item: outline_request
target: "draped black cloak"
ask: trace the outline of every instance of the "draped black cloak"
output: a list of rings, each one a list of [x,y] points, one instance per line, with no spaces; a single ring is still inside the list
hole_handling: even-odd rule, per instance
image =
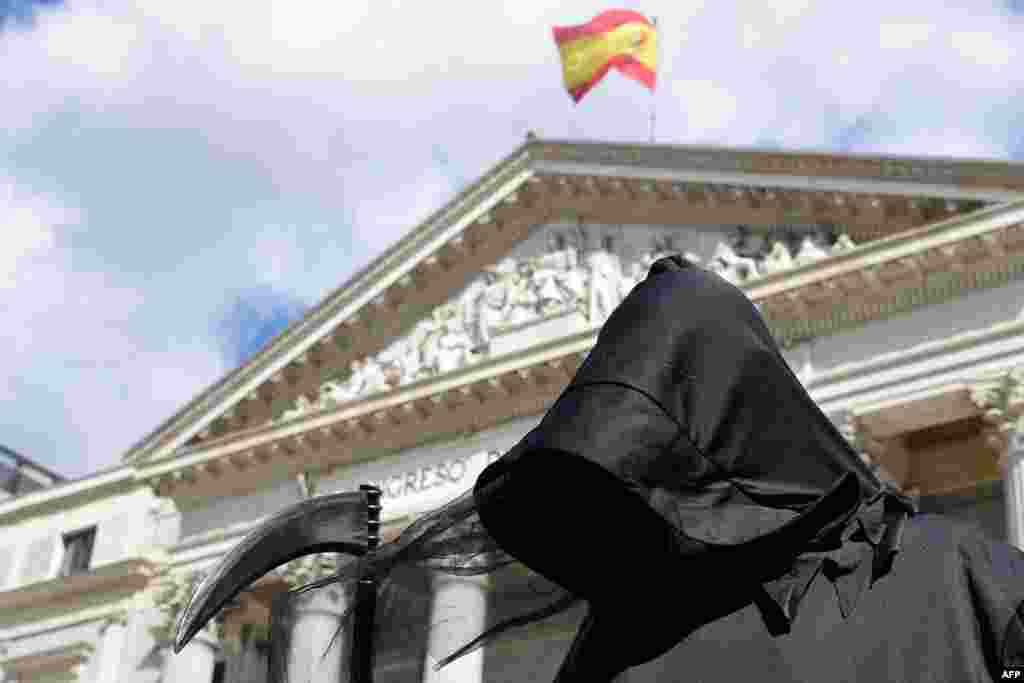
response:
[[[430,604],[431,590],[408,579],[409,573],[490,574],[520,562],[550,581],[550,589],[531,601],[509,603],[494,594],[485,632],[471,642],[428,654],[439,667],[514,629],[585,605],[579,631],[553,676],[557,683],[600,683],[625,675],[628,681],[759,681],[770,683],[837,681],[999,681],[1004,667],[1024,663],[1024,554],[968,526],[935,516],[916,516],[912,502],[880,482],[817,406],[787,365],[754,304],[734,285],[677,255],[658,260],[609,318],[588,358],[536,428],[482,473],[472,490],[417,520],[394,541],[348,562],[337,574],[295,591],[294,596],[339,586],[351,601],[358,577],[371,573],[381,579],[376,648],[409,648],[416,607]],[[280,562],[255,533],[234,558],[226,558],[200,588],[178,626],[179,648],[237,587],[227,584],[251,581],[260,568]],[[287,662],[296,601],[291,595],[274,606],[271,683],[290,683]],[[358,546],[360,494],[335,494],[316,509],[352,517],[351,524],[330,526]],[[550,679],[555,671],[539,656],[519,659],[518,680]],[[324,530],[306,529],[299,535],[323,542]],[[352,624],[347,620],[337,642],[349,642]],[[342,664],[338,683],[351,680]]]
[[[561,673],[573,680],[594,680],[596,661],[611,674],[659,656],[698,628],[749,604],[757,607],[767,634],[789,633],[803,597],[816,576],[832,584],[840,612],[850,615],[867,586],[888,572],[913,505],[881,483],[811,399],[782,356],[755,306],[736,286],[679,256],[661,259],[607,320],[591,353],[541,423],[479,477],[476,491],[503,480],[501,493],[478,500],[481,521],[498,543],[521,562],[591,602],[592,617]],[[614,527],[635,539],[629,552],[607,552],[601,537]],[[545,518],[559,533],[536,533]]]

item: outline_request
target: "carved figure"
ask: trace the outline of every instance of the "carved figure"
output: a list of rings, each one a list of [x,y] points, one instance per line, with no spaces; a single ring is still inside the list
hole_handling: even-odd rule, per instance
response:
[[[617,258],[609,248],[601,248],[591,253],[588,257],[590,272],[590,286],[588,308],[588,319],[593,323],[604,322],[619,303],[621,281],[620,268]]]
[[[831,248],[832,253],[841,253],[856,248],[857,245],[855,244],[847,233],[842,233]]]
[[[800,248],[795,258],[796,265],[803,265],[829,257],[828,253],[816,244],[811,236],[805,236],[802,241]]]
[[[758,271],[756,262],[752,259],[738,256],[731,247],[724,242],[719,242],[708,265],[709,269],[717,273],[725,279],[735,284],[739,284],[745,280],[757,277]]]
[[[784,243],[780,241],[775,241],[761,264],[765,274],[779,272],[793,267],[793,259],[788,249]]]

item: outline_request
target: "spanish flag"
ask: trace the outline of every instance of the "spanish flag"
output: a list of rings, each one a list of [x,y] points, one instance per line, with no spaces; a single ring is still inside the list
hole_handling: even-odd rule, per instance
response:
[[[599,82],[613,66],[624,75],[638,81],[652,91],[655,86],[656,64],[656,26],[640,13],[627,10],[610,10],[600,14],[586,24],[568,27],[554,27],[553,34],[561,57],[565,84],[570,95],[577,104],[589,90]]]

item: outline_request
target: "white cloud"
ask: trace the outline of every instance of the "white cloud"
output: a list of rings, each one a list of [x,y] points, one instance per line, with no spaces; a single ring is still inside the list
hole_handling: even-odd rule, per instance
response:
[[[565,95],[550,27],[587,21],[597,11],[589,0],[462,3],[456,13],[411,0],[300,4],[283,0],[86,2],[42,12],[36,30],[0,33],[0,222],[5,232],[0,257],[0,303],[12,330],[0,342],[13,370],[0,371],[0,395],[19,397],[5,427],[25,441],[9,444],[64,470],[79,473],[115,463],[123,449],[226,371],[211,322],[227,294],[264,283],[312,303],[440,206],[453,192],[432,151],[439,144],[464,178],[472,179],[521,142],[527,128],[553,138],[568,135],[620,140],[647,140],[649,104],[657,102],[657,135],[660,142],[830,148],[842,131],[859,126],[852,150],[919,155],[1005,157],[1018,141],[1015,122],[1024,112],[1016,95],[1024,84],[1018,20],[992,4],[866,1],[852,6],[796,0],[779,3],[686,3],[652,0],[634,7],[659,19],[659,88],[653,99],[641,86],[613,74],[577,107]]]
[[[987,31],[972,30],[974,31],[950,31],[949,38],[953,48],[960,56],[973,61],[980,66],[995,69],[1000,71],[1011,65],[1019,53],[1017,45],[1018,41],[1011,42],[1006,37],[995,35]]]
[[[936,26],[932,23],[914,22],[897,22],[880,24],[878,28],[879,36],[879,47],[884,50],[905,50],[920,49],[925,42],[936,32]]]
[[[78,219],[77,211],[62,206],[52,198],[29,192],[23,188],[17,187],[12,179],[0,176],[0,224],[3,228],[3,236],[0,245],[0,291],[12,289],[26,279],[31,279],[31,265],[48,254],[55,244],[57,231],[64,224]]]
[[[39,46],[42,57],[55,63],[65,63],[100,79],[123,79],[127,74],[136,73],[144,67],[144,53],[140,33],[140,27],[129,18],[109,14],[94,6],[85,5],[74,13],[56,12],[45,12],[36,32],[24,37]]]

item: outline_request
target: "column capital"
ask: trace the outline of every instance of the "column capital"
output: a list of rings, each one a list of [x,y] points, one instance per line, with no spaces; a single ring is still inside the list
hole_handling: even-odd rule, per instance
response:
[[[898,489],[902,488],[900,483],[883,464],[887,456],[893,452],[894,446],[899,446],[892,439],[882,440],[875,438],[870,431],[853,411],[847,411],[838,422],[837,427],[841,434],[855,450],[860,458],[879,479]]]
[[[340,586],[333,585],[319,588],[305,593],[295,594],[289,598],[290,602],[295,605],[294,610],[299,613],[310,615],[318,614],[324,616],[337,617],[342,615],[346,609],[346,597]]]
[[[848,411],[838,422],[838,430],[865,463],[874,469],[876,466],[875,459],[884,453],[886,447],[884,443],[874,438],[868,429],[854,412]]]
[[[432,577],[435,587],[440,587],[446,584],[453,583],[463,583],[476,585],[485,590],[489,590],[493,589],[495,585],[493,577],[489,574],[473,574],[467,575],[457,574],[441,571],[435,571]]]
[[[987,444],[1000,454],[1000,462],[1004,461],[1009,450],[1020,450],[1020,433],[1024,427],[1024,415],[1019,415],[1024,398],[1024,367],[1018,367],[1001,373],[977,378],[969,384],[971,401],[982,411],[981,417],[985,425],[984,432]]]
[[[491,573],[471,574],[459,574],[436,569],[432,574],[432,579],[436,587],[451,582],[461,582],[472,583],[486,589],[494,588],[494,580]],[[461,566],[467,569],[482,568],[491,564],[492,554],[488,552],[479,554],[462,563]]]
[[[1022,460],[1024,460],[1024,415],[1011,422],[1004,431],[1006,440],[1006,447],[1004,451],[1002,460],[1008,464]]]

